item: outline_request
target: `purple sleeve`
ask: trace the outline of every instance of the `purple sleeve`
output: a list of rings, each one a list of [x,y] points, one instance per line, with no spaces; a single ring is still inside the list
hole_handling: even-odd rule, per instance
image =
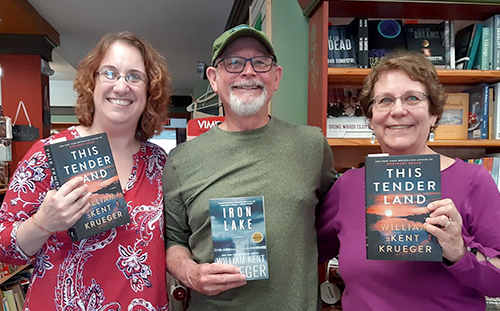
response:
[[[338,204],[339,200],[340,189],[342,182],[342,176],[332,187],[326,195],[325,199],[319,211],[316,221],[318,250],[319,254],[319,263],[322,263],[338,255],[339,247],[339,241],[337,235],[337,228],[335,227],[334,220],[339,208]]]
[[[463,175],[459,178],[470,177],[466,179],[468,184],[463,205],[459,210],[463,219],[463,226],[462,233],[466,247],[471,248],[475,248],[484,254],[487,258],[500,257],[500,194],[496,185],[488,172],[481,167],[476,167],[470,176]],[[500,270],[488,261],[479,261],[471,252],[467,252],[458,262],[447,268],[461,283],[473,288],[489,296],[496,297],[500,296]]]

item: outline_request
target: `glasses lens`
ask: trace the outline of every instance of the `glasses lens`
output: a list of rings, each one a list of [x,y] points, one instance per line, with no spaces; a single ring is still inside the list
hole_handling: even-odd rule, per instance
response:
[[[142,82],[146,80],[138,73],[133,73],[135,72],[127,74],[126,78],[127,82],[135,84],[141,83]]]
[[[102,70],[100,73],[100,75],[106,78],[107,80],[112,81],[116,81],[118,79],[119,75],[120,74],[115,71],[111,70]]]
[[[238,73],[242,71],[244,67],[245,63],[245,58],[239,57],[230,57],[222,59],[224,63],[225,69],[229,72]]]
[[[273,64],[273,60],[272,57],[264,56],[258,56],[260,57],[255,57],[251,59],[253,67],[256,72],[266,72],[270,70]]]
[[[416,105],[421,102],[424,98],[424,94],[422,93],[410,93],[405,95],[404,95],[403,99],[404,99],[405,104],[410,105]]]

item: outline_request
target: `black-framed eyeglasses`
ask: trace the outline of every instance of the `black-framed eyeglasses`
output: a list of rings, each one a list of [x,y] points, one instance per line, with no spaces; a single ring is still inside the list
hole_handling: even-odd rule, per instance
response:
[[[122,75],[115,70],[107,68],[97,70],[96,75],[102,77],[104,82],[113,83],[117,82],[122,76],[128,84],[138,86],[143,86],[147,84],[148,80],[146,76],[142,73],[133,71],[126,74],[127,75]]]
[[[250,58],[247,58],[235,56],[229,56],[221,59],[214,64],[214,67],[216,67],[221,63],[223,63],[225,70],[230,73],[241,73],[244,69],[248,60],[251,63],[253,70],[258,73],[262,73],[269,72],[273,66],[276,62],[275,58],[271,56],[258,56]]]
[[[388,94],[384,94],[376,96],[372,99],[372,103],[380,110],[388,110],[392,108],[396,102],[398,98],[402,100],[402,103],[409,107],[413,107],[416,106],[425,100],[429,95],[421,92],[414,92],[408,92],[400,96],[395,96]]]

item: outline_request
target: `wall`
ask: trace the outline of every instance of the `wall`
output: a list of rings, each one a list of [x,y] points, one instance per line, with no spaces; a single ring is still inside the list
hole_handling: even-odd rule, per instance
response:
[[[55,80],[49,79],[50,93],[50,106],[73,106],[76,104],[77,96],[76,92],[73,89],[73,81]]]
[[[283,67],[283,77],[279,89],[274,95],[272,101],[272,115],[294,124],[307,125],[307,100],[308,40],[308,24],[307,20],[303,15],[301,8],[296,0],[272,0],[271,15],[272,13],[272,41],[275,48],[278,59],[279,65]]]

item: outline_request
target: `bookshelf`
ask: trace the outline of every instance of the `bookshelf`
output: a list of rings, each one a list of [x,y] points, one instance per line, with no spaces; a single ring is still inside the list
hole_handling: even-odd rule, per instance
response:
[[[297,0],[306,17],[310,17],[309,24],[309,61],[308,84],[308,124],[321,128],[326,136],[328,88],[361,88],[363,81],[371,69],[347,68],[327,68],[327,38],[329,18],[346,17],[417,19],[446,19],[458,21],[483,21],[495,14],[500,14],[500,1],[428,1],[424,2],[410,1],[367,1],[345,0]],[[335,159],[335,169],[340,170],[352,167],[356,167],[363,162],[366,154],[380,152],[379,144],[371,144],[369,139],[328,139]],[[484,70],[438,70],[439,77],[448,92],[460,92],[470,86],[482,83],[493,83],[500,82],[500,71]],[[434,150],[447,155],[465,158],[481,156],[490,152],[500,152],[500,141],[494,140],[452,140],[438,141],[429,144]]]
[[[26,264],[18,267],[15,271],[4,277],[0,278],[0,285],[4,284],[4,283],[17,274],[25,269],[30,266],[30,264]]]

